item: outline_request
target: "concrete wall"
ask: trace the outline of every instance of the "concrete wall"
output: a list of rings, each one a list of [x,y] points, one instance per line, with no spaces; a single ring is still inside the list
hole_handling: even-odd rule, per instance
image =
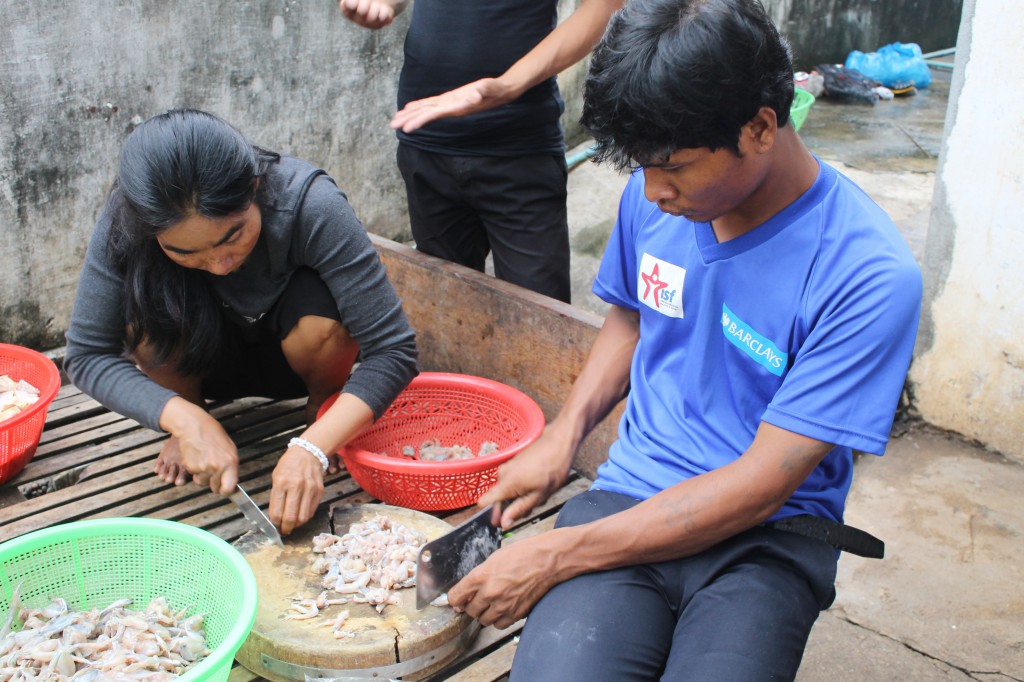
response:
[[[966,0],[946,123],[946,140],[940,159],[926,250],[926,301],[916,358],[911,373],[916,407],[925,420],[975,439],[1024,463],[1024,295],[1024,279],[1020,265],[1024,260],[1024,231],[1021,220],[1024,197],[1024,76],[1019,64],[1019,47],[1024,41],[1024,10],[1018,0]]]
[[[382,31],[368,31],[344,21],[334,1],[261,0],[222,3],[187,0],[160,2],[137,0],[6,0],[0,4],[0,252],[0,340],[44,349],[61,345],[87,240],[115,171],[117,154],[126,135],[142,120],[173,107],[187,106],[209,110],[231,121],[253,141],[273,150],[304,157],[325,167],[346,192],[368,230],[396,240],[409,238],[403,186],[394,163],[395,137],[386,124],[394,110],[403,41],[410,12]],[[578,140],[579,101],[570,96],[567,117],[569,139]],[[565,74],[568,94],[578,93],[582,67]],[[560,0],[560,14],[571,13],[574,0]]]
[[[797,67],[806,70],[820,63],[843,63],[851,50],[872,51],[892,42],[917,43],[925,53],[955,47],[963,0],[762,0],[777,24],[793,45]]]
[[[222,3],[182,0],[171,3],[144,0],[6,0],[0,4],[0,194],[0,340],[46,349],[62,344],[80,266],[91,229],[115,171],[116,157],[124,138],[138,122],[172,107],[187,106],[209,110],[230,120],[257,144],[319,163],[333,175],[370,231],[401,241],[409,237],[402,184],[394,164],[395,139],[387,124],[393,109],[408,13],[380,32],[364,30],[343,20],[334,1],[262,0]],[[846,37],[885,35],[893,13],[876,0],[767,0],[778,22],[798,40],[823,40],[829,30]],[[563,121],[570,147],[583,139],[578,123],[585,63],[559,77],[567,104]],[[960,0],[914,0],[912,7],[959,6]],[[569,15],[579,0],[559,0],[560,17]],[[879,40],[867,39],[857,46],[872,49]]]

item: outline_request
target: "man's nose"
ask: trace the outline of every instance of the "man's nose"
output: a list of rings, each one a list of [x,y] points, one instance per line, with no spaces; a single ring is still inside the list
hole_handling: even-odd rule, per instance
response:
[[[667,182],[666,175],[663,171],[657,168],[652,168],[645,167],[643,171],[645,179],[645,186],[644,190],[646,199],[652,203],[656,203],[660,200],[671,199],[675,198],[675,191],[670,182]]]

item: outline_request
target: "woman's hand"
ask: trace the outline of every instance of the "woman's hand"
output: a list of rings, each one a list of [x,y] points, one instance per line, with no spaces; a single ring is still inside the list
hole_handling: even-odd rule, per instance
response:
[[[209,486],[212,492],[224,496],[231,494],[237,486],[238,476],[238,456],[236,446],[220,424],[202,408],[176,395],[167,403],[161,416],[160,425],[170,433],[173,439],[177,439],[177,447],[180,454],[180,464],[192,475],[195,482],[200,485]]]
[[[269,515],[270,520],[279,527],[282,534],[286,535],[307,522],[313,517],[322,498],[324,490],[324,473],[321,463],[314,455],[300,447],[293,446],[288,448],[273,471]]]

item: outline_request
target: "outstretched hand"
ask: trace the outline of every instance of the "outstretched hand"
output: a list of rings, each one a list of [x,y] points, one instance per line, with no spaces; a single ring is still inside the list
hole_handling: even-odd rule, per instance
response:
[[[409,133],[434,120],[443,118],[464,116],[493,108],[512,100],[515,96],[508,87],[496,78],[484,78],[439,95],[410,102],[400,111],[395,114],[390,124],[393,129]]]
[[[339,6],[343,16],[347,19],[365,28],[378,29],[388,25],[393,21],[396,15],[402,11],[407,3],[407,0],[339,0]]]
[[[506,529],[511,527],[515,520],[524,516],[537,506],[543,503],[564,484],[568,477],[574,451],[567,451],[565,443],[548,427],[536,442],[499,467],[497,483],[479,499],[478,506],[483,507],[502,501],[506,502],[501,518],[501,526]]]

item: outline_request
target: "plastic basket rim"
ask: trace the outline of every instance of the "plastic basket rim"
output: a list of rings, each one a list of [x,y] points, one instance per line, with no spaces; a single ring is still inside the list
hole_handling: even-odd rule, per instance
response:
[[[525,393],[507,384],[479,376],[445,372],[420,372],[406,388],[473,388],[482,389],[490,395],[498,395],[526,412],[527,430],[518,442],[488,455],[461,460],[435,461],[424,461],[388,456],[351,446],[342,447],[338,453],[348,466],[350,461],[362,466],[387,472],[419,476],[472,474],[494,468],[517,454],[526,445],[539,437],[545,425],[543,412],[537,403]],[[318,417],[334,402],[336,396],[323,404]]]
[[[231,627],[221,642],[210,654],[177,678],[182,682],[191,682],[216,671],[232,661],[254,625],[257,612],[257,584],[251,568],[241,553],[224,540],[208,531],[175,521],[134,517],[114,517],[112,518],[76,521],[36,530],[0,544],[0,564],[34,550],[41,549],[57,543],[93,537],[141,534],[166,538],[189,539],[223,556],[234,569],[242,583],[242,594],[253,595],[242,615]],[[5,597],[10,600],[9,592]]]
[[[42,387],[37,386],[40,392],[39,400],[24,410],[0,422],[0,430],[5,430],[13,428],[33,418],[41,411],[46,411],[59,391],[61,384],[60,373],[54,362],[39,351],[13,344],[0,343],[0,355],[21,356],[21,359],[35,361],[46,370],[48,382]],[[7,373],[0,370],[0,374]]]
[[[794,88],[794,101],[790,108],[802,109],[811,106],[816,100],[813,94],[808,91],[801,88]]]

